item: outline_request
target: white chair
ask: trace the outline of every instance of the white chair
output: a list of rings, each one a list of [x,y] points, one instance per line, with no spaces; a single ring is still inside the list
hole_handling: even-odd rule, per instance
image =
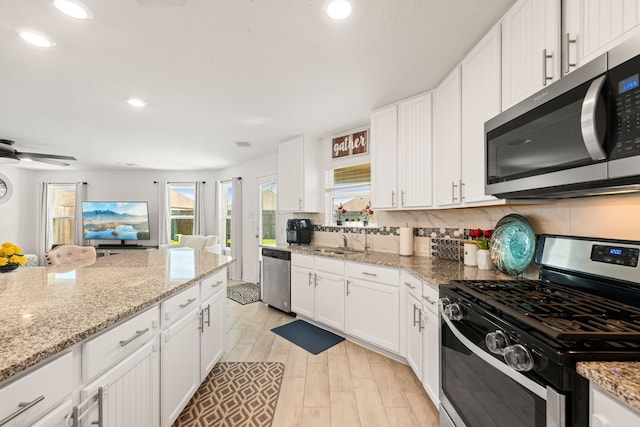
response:
[[[189,247],[198,250],[202,250],[214,253],[222,253],[221,245],[218,243],[219,239],[217,235],[180,235],[178,244],[161,245],[161,247],[167,248],[176,247]]]
[[[96,252],[95,247],[91,246],[60,245],[45,254],[46,265],[51,267],[62,266],[71,264],[79,266],[89,265],[95,263],[96,259]]]

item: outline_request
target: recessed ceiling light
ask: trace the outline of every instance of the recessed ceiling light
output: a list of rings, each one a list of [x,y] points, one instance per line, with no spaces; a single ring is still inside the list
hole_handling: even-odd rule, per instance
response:
[[[327,3],[326,10],[327,14],[333,19],[338,20],[342,20],[346,18],[351,14],[352,8],[351,3],[346,0],[332,0]]]
[[[72,0],[55,0],[54,5],[58,10],[67,15],[74,18],[83,20],[86,19],[93,19],[93,14],[89,7],[85,5],[85,4],[78,0],[70,1]]]
[[[129,105],[140,108],[146,106],[147,104],[145,101],[139,98],[127,98],[126,100]]]
[[[19,27],[15,29],[16,31],[22,39],[31,44],[40,47],[46,47],[44,48],[55,46],[56,43],[49,37],[42,33],[38,31],[29,28]]]

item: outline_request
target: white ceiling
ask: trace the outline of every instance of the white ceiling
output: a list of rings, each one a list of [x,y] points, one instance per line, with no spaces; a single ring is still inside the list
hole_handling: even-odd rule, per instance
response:
[[[330,20],[323,12],[323,0],[83,0],[94,12],[94,20],[79,21],[59,13],[49,0],[0,0],[0,138],[15,140],[17,151],[70,155],[79,159],[66,169],[124,169],[119,163],[133,163],[144,169],[195,170],[223,168],[275,152],[277,142],[297,134],[327,135],[367,124],[370,110],[433,88],[457,64],[481,36],[492,26],[515,0],[356,0],[351,18],[340,22]],[[49,35],[57,44],[51,49],[36,48],[19,39],[14,27],[31,27]],[[146,99],[148,107],[136,110],[124,101],[132,95]],[[20,167],[57,169],[61,167],[22,161]],[[238,148],[233,141],[250,141],[251,148]]]

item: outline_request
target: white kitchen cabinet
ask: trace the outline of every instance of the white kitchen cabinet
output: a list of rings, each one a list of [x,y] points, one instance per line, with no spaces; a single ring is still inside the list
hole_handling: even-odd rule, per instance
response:
[[[292,311],[302,316],[313,319],[315,314],[314,305],[315,303],[314,298],[315,292],[314,281],[315,265],[313,256],[302,255],[293,253],[291,257],[291,307]]]
[[[640,21],[640,0],[615,1],[605,0],[563,0],[563,27],[562,38],[563,56],[562,73],[566,74],[585,64],[633,35],[638,33]]]
[[[502,108],[507,109],[525,98],[541,89],[546,85],[560,78],[560,0],[520,0],[502,17]]]
[[[201,315],[199,303],[199,295],[200,291],[196,285],[172,297],[163,303],[162,309],[163,315],[163,321],[169,317],[170,320],[161,334],[161,426],[166,427],[171,425],[179,415],[199,386],[201,377],[200,354],[200,327]]]
[[[397,168],[398,118],[398,108],[396,104],[371,113],[370,153],[371,157],[371,199],[372,207],[376,209],[392,209],[397,207]]]
[[[29,425],[72,394],[73,360],[72,352],[68,352],[46,363],[27,375],[0,389],[0,419],[7,422],[6,426],[20,426]]]
[[[219,281],[215,281],[211,284],[204,282],[200,285],[215,288],[216,292],[201,304],[200,319],[201,343],[200,380],[203,381],[207,376],[214,366],[220,359],[225,349],[226,321],[226,276],[225,281],[215,285]]]
[[[423,317],[422,352],[422,383],[424,388],[436,407],[440,406],[439,405],[440,375],[440,323],[438,311],[438,290],[423,282],[422,291],[422,313]]]
[[[605,427],[628,426],[636,426],[640,425],[640,413],[616,399],[608,393],[592,383],[590,383],[590,427]]]
[[[371,115],[371,167],[372,171],[371,200],[373,207],[379,209],[412,209],[432,206],[432,93],[425,93],[385,108],[374,111]]]
[[[155,339],[148,342],[92,382],[81,389],[80,396],[81,402],[86,402],[86,406],[80,404],[82,417],[80,425],[85,426],[96,424],[106,427],[132,426],[151,427],[158,425],[160,412],[159,401],[159,362],[158,343]],[[90,410],[92,402],[102,399],[102,417],[100,421],[100,410],[95,406]],[[102,395],[98,393],[102,388]]]
[[[484,123],[499,113],[501,104],[500,95],[501,75],[500,71],[501,63],[501,40],[500,27],[496,26],[483,38],[465,58],[461,64],[461,167],[460,200],[463,204],[470,204],[480,202],[497,202],[495,197],[485,195],[484,185],[485,181],[485,134]]]
[[[281,142],[278,147],[278,210],[282,212],[319,212],[323,210],[323,194],[321,190],[324,186],[322,179],[322,175],[318,161],[321,157],[318,141],[307,136],[300,136]]]
[[[57,406],[43,417],[36,422],[30,425],[33,427],[69,427],[68,418],[72,412],[73,408],[72,409],[73,404],[71,399],[67,399]]]
[[[423,360],[423,340],[422,336],[424,327],[423,323],[422,308],[422,282],[414,277],[404,272],[401,272],[401,283],[404,287],[404,298],[405,308],[404,313],[405,317],[406,337],[406,358],[416,377],[422,380]]]
[[[460,204],[461,151],[461,71],[459,65],[444,79],[435,91],[434,124],[434,159],[433,163],[435,192],[435,201],[438,207],[446,207]]]
[[[400,353],[400,319],[399,274],[397,270],[360,263],[346,262],[346,332],[350,335],[396,353]]]
[[[291,306],[293,311],[300,316],[311,319],[337,330],[344,331],[345,315],[344,301],[345,297],[344,261],[322,257],[316,257],[296,254],[292,254],[291,281]]]

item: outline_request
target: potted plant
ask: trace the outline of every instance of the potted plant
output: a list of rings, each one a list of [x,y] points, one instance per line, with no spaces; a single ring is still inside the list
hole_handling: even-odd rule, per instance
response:
[[[17,246],[10,242],[4,242],[0,247],[0,272],[6,272],[11,271],[17,269],[20,265],[24,265],[27,261],[26,256],[23,255],[22,250],[19,246]]]
[[[336,224],[339,226],[343,225],[342,224],[342,219],[346,213],[346,209],[344,208],[342,203],[340,203],[336,208],[335,212],[336,220]]]
[[[372,202],[369,202],[360,212],[362,219],[363,226],[368,226],[368,224],[370,216],[374,214],[374,210],[372,210],[370,206]]]

